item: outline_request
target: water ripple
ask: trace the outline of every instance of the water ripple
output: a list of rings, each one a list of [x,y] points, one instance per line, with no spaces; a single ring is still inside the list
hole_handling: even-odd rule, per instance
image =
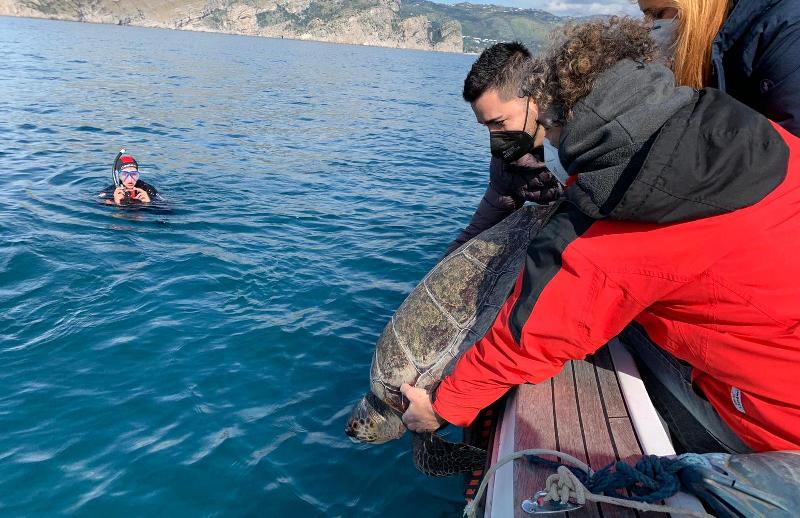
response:
[[[475,207],[486,185],[486,138],[459,93],[473,58],[465,56],[0,17],[0,156],[4,185],[0,192],[0,463],[1,515],[192,516],[407,516],[409,501],[422,516],[456,515],[460,508],[460,480],[425,479],[411,464],[408,438],[376,448],[352,444],[342,433],[344,418],[369,386],[369,367],[375,341],[392,312],[436,261]],[[167,201],[159,206],[125,211],[101,204],[96,195],[111,182],[110,161],[123,145],[139,159],[143,179],[159,187]]]

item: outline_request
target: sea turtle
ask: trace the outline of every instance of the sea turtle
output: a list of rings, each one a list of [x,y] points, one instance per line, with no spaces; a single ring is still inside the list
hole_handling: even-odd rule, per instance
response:
[[[384,329],[377,343],[370,372],[371,390],[354,408],[344,431],[355,441],[378,444],[399,438],[406,430],[400,418],[407,405],[398,388],[404,383],[430,390],[450,372],[461,355],[488,331],[511,290],[523,264],[526,249],[550,209],[542,206],[527,205],[495,226],[469,241],[434,267],[404,301]],[[485,464],[485,451],[468,445],[450,443],[432,434],[413,434],[413,460],[420,470],[430,475],[442,476],[482,468]]]

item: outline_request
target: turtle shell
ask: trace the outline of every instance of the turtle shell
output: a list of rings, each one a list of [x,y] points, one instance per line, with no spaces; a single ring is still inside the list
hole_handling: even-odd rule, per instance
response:
[[[461,354],[470,347],[487,332],[512,289],[523,264],[527,247],[552,209],[543,206],[527,205],[515,212],[500,223],[478,235],[440,262],[406,298],[384,329],[377,343],[371,369],[371,391],[390,406],[402,412],[403,406],[399,388],[404,382],[427,389],[440,381],[445,373],[450,371]]]

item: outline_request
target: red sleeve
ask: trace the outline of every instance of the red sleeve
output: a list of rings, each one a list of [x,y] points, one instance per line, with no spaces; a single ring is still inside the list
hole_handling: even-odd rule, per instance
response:
[[[572,232],[569,225],[552,221],[547,225],[556,224],[556,232],[541,237],[530,249],[524,270],[489,332],[460,358],[453,373],[442,381],[436,393],[434,409],[442,418],[455,425],[465,426],[472,422],[479,411],[498,399],[515,385],[542,382],[556,375],[567,361],[591,354],[615,336],[650,304],[689,281],[688,277],[653,270],[649,264],[659,251],[642,251],[641,232],[618,230],[627,228],[631,230],[642,226],[615,222],[596,222],[581,231]],[[673,258],[674,250],[659,262],[668,264]],[[523,323],[515,332],[514,321]],[[655,244],[659,236],[652,235]]]

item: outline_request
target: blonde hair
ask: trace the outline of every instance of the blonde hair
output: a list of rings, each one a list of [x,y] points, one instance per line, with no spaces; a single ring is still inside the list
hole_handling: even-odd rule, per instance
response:
[[[699,89],[710,85],[712,76],[712,61],[711,54],[713,42],[727,18],[731,5],[731,0],[671,0],[672,4],[678,11],[678,34],[674,49],[673,60],[673,68],[678,84]]]

